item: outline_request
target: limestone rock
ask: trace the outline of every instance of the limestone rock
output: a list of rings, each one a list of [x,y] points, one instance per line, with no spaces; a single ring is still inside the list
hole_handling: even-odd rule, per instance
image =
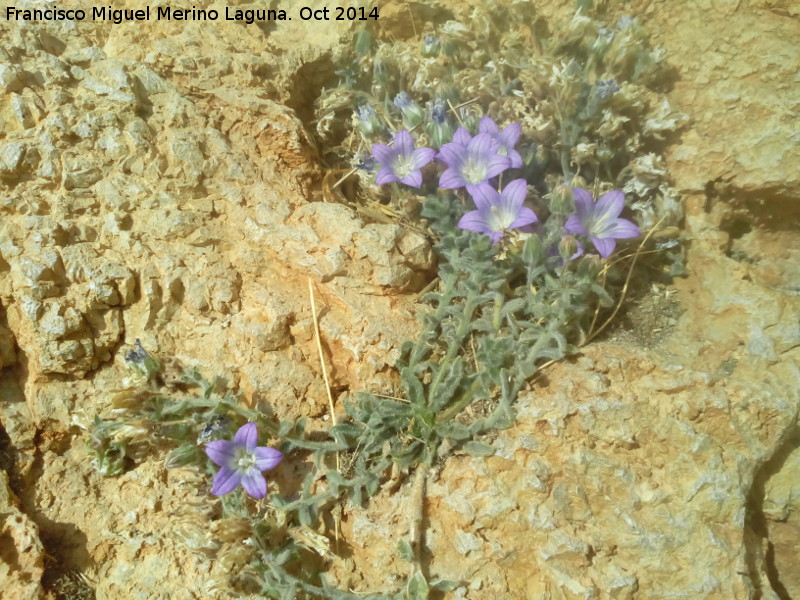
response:
[[[18,500],[9,487],[8,474],[0,469],[0,513],[2,517],[0,524],[0,578],[3,582],[3,593],[5,597],[37,600],[45,597],[41,582],[44,569],[45,550],[39,538],[39,529],[24,513],[20,512]]]
[[[131,25],[0,22],[0,301],[6,314],[0,326],[0,420],[18,455],[16,470],[27,486],[19,501],[4,500],[2,573],[18,597],[39,598],[44,553],[36,531],[58,541],[59,563],[93,580],[97,597],[192,598],[222,597],[228,585],[220,543],[205,479],[195,472],[165,471],[160,456],[150,456],[120,478],[103,479],[93,470],[80,426],[109,410],[108,391],[118,386],[120,351],[139,337],[149,352],[199,368],[206,377],[223,376],[252,405],[281,418],[308,417],[312,427],[327,427],[328,409],[310,304],[309,278],[315,295],[323,354],[334,389],[397,394],[395,366],[403,342],[416,337],[417,292],[430,280],[435,261],[429,240],[394,224],[368,224],[346,205],[320,202],[323,168],[313,136],[312,109],[335,55],[352,37],[347,23],[329,23],[312,37],[299,19],[269,27],[162,21]],[[677,76],[660,115],[646,125],[650,137],[670,143],[666,162],[653,155],[637,161],[630,185],[645,191],[669,175],[687,198],[688,277],[667,290],[681,301],[670,334],[647,346],[635,342],[652,334],[642,321],[584,350],[583,357],[552,366],[544,383],[520,399],[516,426],[488,440],[495,454],[485,458],[447,456],[429,481],[426,513],[431,574],[463,580],[453,598],[741,598],[800,593],[796,573],[797,507],[798,271],[797,201],[800,197],[796,89],[798,23],[793,3],[783,0],[626,3],[604,2],[609,15],[632,11],[666,49]],[[397,590],[409,568],[397,558],[394,541],[408,534],[409,487],[344,515],[341,533],[352,554],[331,563],[331,581],[358,591]],[[387,24],[397,35],[412,36],[405,2],[387,2]],[[471,3],[455,0],[421,10],[432,19],[469,10]],[[572,0],[537,3],[537,12],[571,19]],[[680,139],[670,138],[677,108],[691,117]]]
[[[680,69],[681,76],[669,98],[691,118],[694,126],[668,152],[669,170],[684,192],[701,193],[708,182],[719,181],[739,194],[757,194],[775,199],[800,199],[800,150],[797,141],[800,137],[800,125],[795,117],[798,107],[795,89],[800,60],[792,41],[800,35],[800,23],[776,3],[718,3],[709,1],[686,3],[685,9],[655,5],[643,22],[668,52],[670,63]]]
[[[6,366],[14,365],[17,361],[14,336],[8,328],[0,326],[0,369]]]

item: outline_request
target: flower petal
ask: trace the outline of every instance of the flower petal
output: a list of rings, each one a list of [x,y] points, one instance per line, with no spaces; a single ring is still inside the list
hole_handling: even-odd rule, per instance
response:
[[[242,485],[247,493],[251,496],[258,499],[262,498],[266,495],[267,489],[267,484],[263,475],[256,469],[249,469],[244,475],[241,480]]]
[[[594,202],[591,195],[587,190],[580,188],[572,188],[575,203],[578,216],[583,223],[590,218],[594,210]]]
[[[479,122],[478,129],[479,133],[486,133],[491,135],[495,137],[499,136],[500,132],[499,128],[495,122],[488,115],[484,115]]]
[[[454,134],[451,142],[460,145],[467,146],[472,138],[468,131],[464,127],[460,126],[459,127]]]
[[[481,162],[485,162],[491,155],[495,154],[499,148],[499,142],[495,141],[490,134],[480,133],[470,140],[468,147],[468,154]]]
[[[229,465],[231,460],[235,459],[234,443],[228,440],[216,440],[206,444],[205,451],[209,458],[216,464],[220,466]]]
[[[406,156],[411,154],[414,150],[414,141],[411,135],[408,131],[401,129],[396,132],[394,136],[394,144],[393,146],[397,154]]]
[[[376,184],[381,185],[394,182],[398,180],[392,168],[388,166],[383,166],[379,171],[376,178]]]
[[[256,459],[255,462],[255,466],[261,471],[273,469],[275,467],[280,463],[283,458],[283,454],[279,451],[273,448],[267,447],[257,447],[253,453]]]
[[[401,182],[411,187],[420,188],[423,180],[421,171],[418,168],[399,180]]]
[[[481,211],[486,212],[490,210],[492,205],[496,205],[500,203],[501,195],[492,187],[488,185],[482,186],[472,186],[471,194],[476,207]]]
[[[392,147],[384,144],[373,144],[371,150],[374,157],[378,162],[385,166],[391,164],[397,153]]]
[[[532,224],[533,223],[539,221],[537,216],[532,209],[523,206],[519,211],[515,220],[510,224],[508,228],[517,228]]]
[[[457,189],[465,186],[466,182],[460,172],[460,171],[453,167],[450,167],[444,171],[440,177],[439,183],[439,187],[446,189]]]
[[[482,213],[478,210],[474,210],[469,212],[462,216],[457,226],[462,229],[479,233],[484,233],[489,231],[490,229]]]
[[[607,258],[611,254],[612,254],[616,246],[616,241],[612,238],[598,238],[590,235],[590,237],[595,247],[598,252],[603,258]]]
[[[587,235],[588,231],[581,222],[578,215],[571,215],[567,220],[564,226],[564,230],[570,233],[577,234]]]
[[[508,125],[499,135],[499,140],[506,148],[510,152],[518,141],[521,135],[521,124],[517,122]]]
[[[238,470],[234,470],[227,467],[223,466],[214,478],[212,489],[212,494],[217,495],[224,495],[230,492],[238,486],[242,480],[242,475]]]
[[[596,205],[595,210],[596,219],[599,220],[603,218],[617,218],[624,207],[624,193],[620,190],[613,190],[600,197]]]
[[[441,146],[438,157],[449,167],[456,167],[462,165],[466,157],[466,151],[464,147],[455,143],[451,142]]]
[[[234,437],[233,444],[237,446],[244,447],[248,452],[252,452],[257,447],[258,431],[255,423],[249,422],[244,425],[239,429]]]
[[[508,183],[503,190],[502,195],[508,207],[512,210],[514,214],[518,213],[526,198],[527,194],[527,184],[526,179],[516,179]]]
[[[617,218],[609,226],[605,228],[604,235],[617,239],[622,239],[638,237],[641,233],[640,228],[627,219]]]
[[[511,160],[506,156],[505,156],[495,154],[490,156],[486,173],[487,179],[493,177],[511,167]]]
[[[508,150],[508,156],[511,162],[511,168],[520,168],[524,165],[520,154],[515,150]]]
[[[485,193],[492,193],[488,190],[495,190],[488,182],[485,181],[477,184],[466,183],[465,181],[465,186],[468,192],[474,199],[477,194]]]
[[[414,150],[412,157],[412,166],[414,170],[418,170],[432,161],[436,153],[433,149],[425,147]]]

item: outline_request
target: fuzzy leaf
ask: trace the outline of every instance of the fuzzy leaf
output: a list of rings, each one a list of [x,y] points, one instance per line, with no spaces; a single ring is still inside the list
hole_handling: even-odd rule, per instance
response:
[[[405,539],[401,539],[398,543],[397,549],[401,557],[405,560],[411,562],[414,560],[414,553],[411,544]]]
[[[444,579],[442,580],[436,580],[430,583],[430,589],[433,591],[446,592],[455,590],[460,584],[460,582],[453,580],[448,580]]]
[[[427,600],[429,595],[429,587],[427,581],[421,572],[417,571],[409,580],[406,590],[406,598],[409,600]]]
[[[496,452],[492,446],[478,441],[468,441],[463,446],[464,451],[475,457],[485,457],[494,455]]]

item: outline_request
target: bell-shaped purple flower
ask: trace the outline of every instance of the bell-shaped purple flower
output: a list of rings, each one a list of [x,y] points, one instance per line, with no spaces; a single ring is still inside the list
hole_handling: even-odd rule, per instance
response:
[[[214,479],[212,489],[213,495],[223,495],[233,491],[240,483],[249,495],[255,498],[263,498],[267,491],[267,483],[261,472],[274,468],[283,459],[283,454],[278,450],[268,447],[257,447],[258,432],[255,423],[247,423],[238,430],[232,441],[220,440],[209,442],[206,446],[205,452],[213,462],[221,467]]]
[[[496,123],[489,116],[483,116],[480,121],[478,128],[480,133],[484,133],[488,134],[496,141],[500,143],[499,154],[508,156],[511,161],[511,168],[521,168],[523,164],[521,156],[514,148],[520,137],[521,133],[521,123],[512,123],[507,126],[501,131]]]
[[[632,222],[619,216],[624,207],[624,193],[619,190],[613,190],[605,194],[595,203],[591,195],[587,190],[580,188],[573,188],[575,202],[577,214],[570,216],[563,227],[567,232],[575,234],[588,235],[599,254],[604,258],[608,257],[614,250],[616,246],[616,240],[636,237],[641,234],[640,229]]]
[[[503,237],[505,230],[519,228],[534,223],[539,219],[530,208],[523,206],[527,192],[527,185],[525,179],[516,179],[507,184],[500,194],[490,186],[479,186],[473,196],[477,210],[466,213],[459,221],[458,226],[463,229],[488,235],[494,244]]]
[[[511,166],[511,158],[499,154],[500,143],[493,139],[491,135],[481,132],[465,143],[469,133],[458,131],[454,137],[458,136],[458,141],[451,142],[443,145],[437,158],[443,162],[447,167],[440,177],[439,186],[446,189],[455,189],[466,186],[468,192],[474,197],[479,188],[492,189],[487,180],[500,174]]]
[[[436,151],[430,148],[423,148],[415,149],[414,140],[409,132],[401,129],[395,133],[393,146],[382,144],[376,144],[372,146],[372,154],[381,166],[375,182],[379,185],[398,181],[407,185],[418,188],[422,185],[422,177],[421,168],[433,160]]]

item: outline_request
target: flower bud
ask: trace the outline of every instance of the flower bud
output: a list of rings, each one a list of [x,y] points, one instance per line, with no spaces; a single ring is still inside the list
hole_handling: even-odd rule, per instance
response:
[[[437,36],[430,34],[423,36],[421,52],[422,56],[432,58],[438,56],[441,50],[441,40]]]
[[[574,196],[571,187],[563,184],[560,184],[554,188],[550,195],[550,208],[552,213],[556,214],[567,215],[573,213],[575,209]]]
[[[406,129],[412,129],[419,125],[424,120],[425,116],[423,109],[404,92],[399,92],[394,99],[394,104],[401,112],[403,119],[403,123]]]
[[[366,138],[370,138],[382,135],[385,129],[383,124],[378,117],[374,109],[371,105],[365,105],[357,108],[358,126],[362,133]]]
[[[603,163],[607,162],[613,159],[614,155],[613,151],[605,144],[601,143],[598,147],[596,152],[596,156],[599,161]]]
[[[578,175],[573,177],[569,187],[576,188],[580,188],[587,189],[587,184],[586,180],[582,177]]]
[[[541,264],[544,260],[545,255],[543,247],[542,241],[539,235],[533,234],[528,237],[525,242],[522,253],[523,260],[527,263],[533,265]]]
[[[572,235],[566,235],[559,240],[558,249],[559,254],[564,261],[568,262],[577,258],[583,253],[583,249],[577,239]]]
[[[358,169],[366,172],[370,172],[374,171],[377,163],[373,156],[370,154],[362,154],[357,157],[357,160],[353,166]]]
[[[451,141],[455,130],[448,118],[446,104],[443,99],[438,99],[429,105],[429,112],[430,120],[426,128],[426,131],[433,147],[438,148]]]
[[[135,342],[135,349],[126,353],[125,358],[126,364],[140,375],[148,380],[160,371],[161,367],[160,363],[147,352],[143,347],[138,337]]]
[[[581,259],[578,263],[577,275],[588,280],[596,280],[602,268],[602,260],[600,256],[593,254],[588,254],[581,258]]]
[[[615,79],[611,79],[601,80],[597,81],[595,85],[594,94],[601,100],[605,101],[621,89]]]

